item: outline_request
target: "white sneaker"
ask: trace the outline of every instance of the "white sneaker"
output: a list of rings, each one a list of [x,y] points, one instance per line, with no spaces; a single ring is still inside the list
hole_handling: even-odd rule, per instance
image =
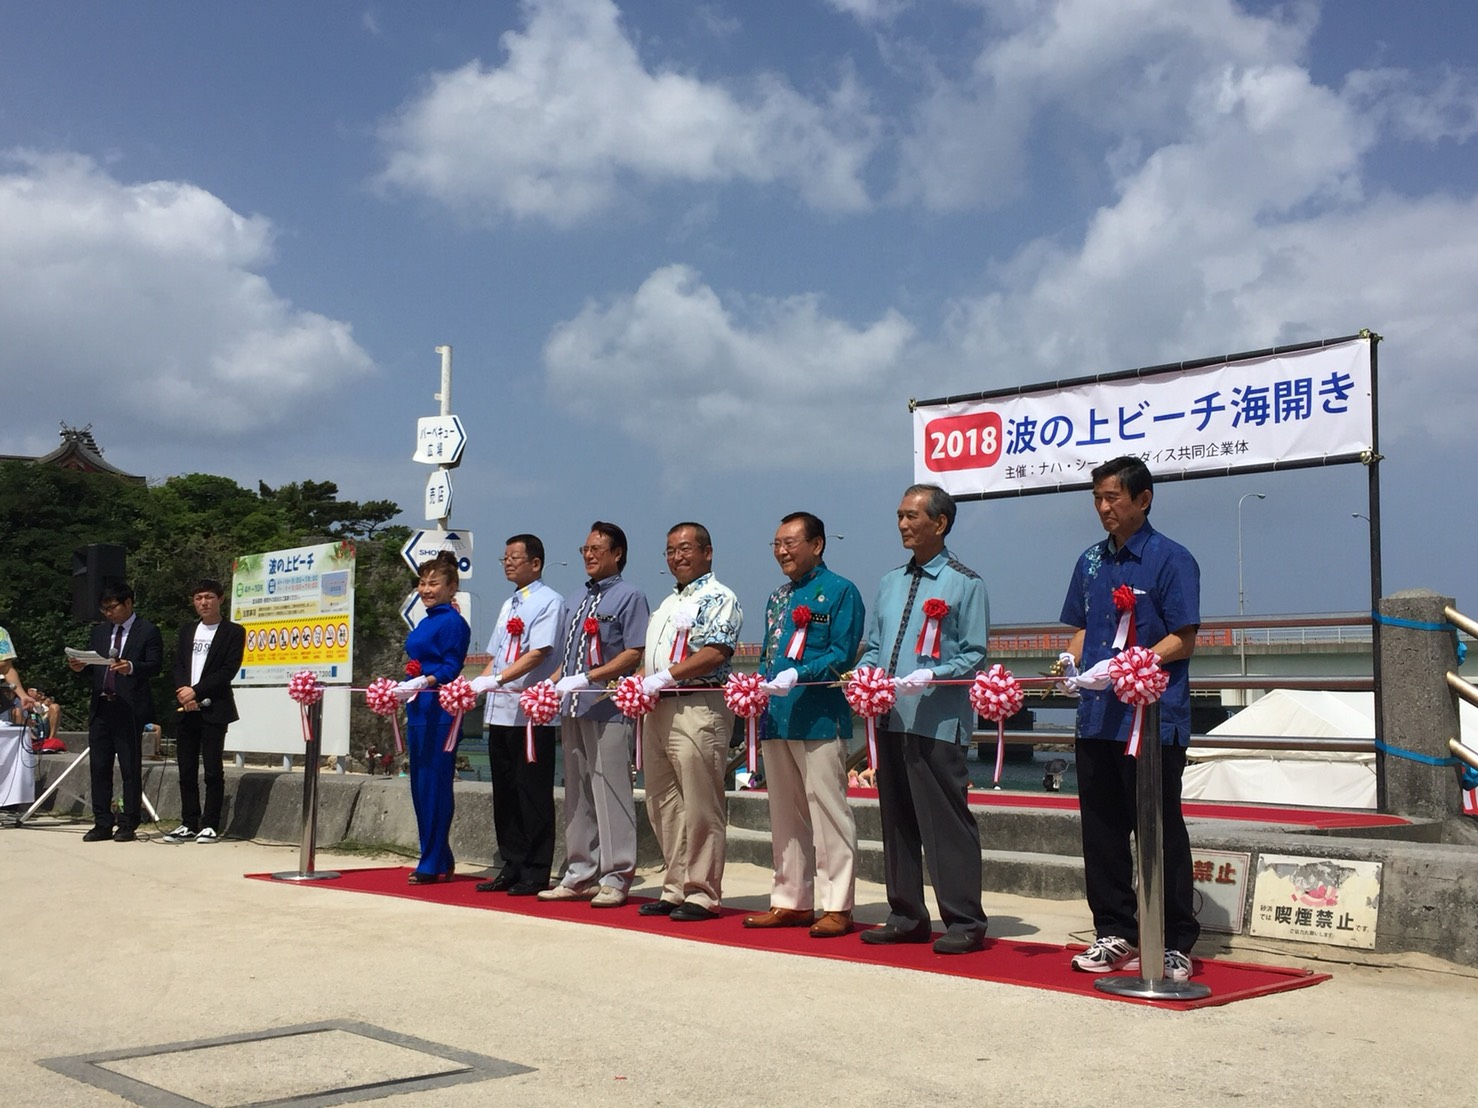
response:
[[[602,885],[590,903],[592,908],[617,908],[625,904],[628,898],[627,892],[616,886],[606,886]]]
[[[205,827],[194,837],[194,841],[198,843],[212,843],[218,841],[218,835],[211,827]]]
[[[1071,965],[1075,970],[1091,973],[1103,973],[1124,967],[1136,957],[1136,948],[1125,939],[1118,936],[1099,937],[1088,949],[1073,957]]]
[[[536,898],[543,901],[559,901],[590,900],[597,896],[600,887],[591,885],[580,887],[575,887],[559,884],[552,888],[539,891]]]
[[[1165,979],[1177,982],[1188,981],[1193,975],[1193,968],[1189,956],[1177,950],[1166,950],[1164,959]],[[1126,972],[1140,973],[1141,963],[1139,957],[1134,957],[1122,967]]]
[[[164,840],[168,842],[177,843],[187,842],[195,839],[195,833],[190,830],[187,826],[182,825],[164,836]]]

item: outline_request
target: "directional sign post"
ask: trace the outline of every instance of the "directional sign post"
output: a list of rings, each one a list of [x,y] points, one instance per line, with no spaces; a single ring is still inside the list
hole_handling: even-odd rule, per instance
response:
[[[420,530],[415,532],[401,550],[402,557],[413,572],[419,570],[421,564],[431,559],[444,550],[451,551],[457,558],[459,577],[464,580],[472,577],[473,565],[473,534],[469,531]]]
[[[449,470],[438,468],[429,476],[425,490],[424,515],[427,520],[444,520],[450,517],[453,493]]]
[[[459,465],[467,437],[461,420],[455,414],[419,418],[417,422],[416,448],[413,457],[414,461],[451,468]]]

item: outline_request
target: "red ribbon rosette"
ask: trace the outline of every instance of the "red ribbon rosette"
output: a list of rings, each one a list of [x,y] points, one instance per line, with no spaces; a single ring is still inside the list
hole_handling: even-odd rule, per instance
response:
[[[998,663],[977,674],[968,692],[971,705],[981,717],[997,723],[998,728],[996,760],[993,783],[998,784],[1003,769],[1004,751],[1004,721],[1021,709],[1025,699],[1025,693],[1020,683],[1009,670]]]
[[[941,656],[942,620],[950,610],[948,604],[940,598],[932,597],[925,600],[922,606],[922,610],[925,620],[916,645],[916,654],[921,657],[931,657],[938,660]]]
[[[803,659],[807,638],[807,629],[812,620],[812,613],[808,606],[800,605],[791,611],[791,620],[796,630],[792,633],[784,656],[789,659],[799,661]]]
[[[892,677],[879,666],[861,666],[854,671],[844,690],[845,698],[854,712],[865,719],[869,765],[876,771],[878,765],[876,731],[876,718],[889,712],[896,702],[896,691]]]
[[[404,666],[407,678],[414,678],[422,675],[422,665],[420,661],[416,659],[409,659]]]
[[[745,719],[747,764],[748,771],[753,774],[758,772],[758,749],[757,726],[758,717],[766,710],[770,694],[762,687],[764,679],[759,673],[731,673],[723,689],[726,706],[738,716]]]
[[[612,695],[613,700],[618,710],[634,721],[635,767],[639,772],[642,768],[643,759],[642,748],[642,717],[656,708],[657,698],[644,692],[642,686],[642,678],[633,674],[623,678],[618,682]]]
[[[304,743],[310,743],[314,739],[309,716],[309,707],[323,699],[323,686],[313,672],[304,670],[294,674],[290,679],[287,688],[289,697],[299,704]]]
[[[1161,667],[1159,656],[1147,647],[1131,646],[1110,660],[1109,674],[1114,692],[1120,701],[1136,709],[1126,752],[1132,757],[1138,757],[1141,743],[1144,708],[1162,697],[1169,684],[1169,674]]]
[[[534,727],[548,725],[558,713],[561,698],[552,681],[547,679],[522,690],[519,697],[519,708],[526,714],[526,762],[533,765],[537,759],[534,731]]]
[[[1112,592],[1112,599],[1115,609],[1120,615],[1113,645],[1116,650],[1135,646],[1137,641],[1136,628],[1134,615],[1137,595],[1132,587],[1126,584],[1121,584]]]
[[[477,695],[465,678],[459,676],[452,681],[440,687],[437,694],[439,702],[443,710],[454,716],[453,721],[443,745],[443,752],[449,753],[455,750],[460,738],[462,717],[475,706]]]
[[[522,651],[521,637],[525,629],[525,624],[519,616],[512,616],[504,626],[508,636],[505,652],[505,663],[512,663],[518,659]]]
[[[397,753],[404,752],[404,746],[398,726],[399,702],[395,695],[396,682],[388,678],[377,678],[365,689],[366,706],[377,715],[389,717],[394,731]]]
[[[594,616],[585,618],[582,627],[585,638],[585,653],[587,665],[587,669],[592,669],[602,664],[602,659],[599,632],[599,622]]]

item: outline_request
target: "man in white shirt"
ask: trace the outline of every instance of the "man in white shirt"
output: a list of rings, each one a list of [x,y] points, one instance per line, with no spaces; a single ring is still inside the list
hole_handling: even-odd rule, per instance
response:
[[[534,759],[528,759],[526,748],[526,716],[519,707],[519,692],[552,676],[559,662],[556,645],[564,625],[562,597],[542,582],[545,548],[537,536],[521,533],[506,540],[502,569],[515,590],[502,607],[488,648],[491,658],[484,673],[473,685],[486,693],[485,713],[496,839],[503,866],[494,878],[476,885],[479,892],[504,892],[517,896],[533,896],[549,887],[556,833],[553,791],[555,727],[534,727]]]
[[[224,740],[228,726],[239,718],[231,684],[241,667],[246,635],[243,626],[224,618],[222,610],[223,587],[217,580],[200,580],[192,592],[192,603],[200,619],[181,626],[171,670],[178,704],[177,755],[182,824],[165,839],[176,842],[215,842],[222,822]],[[197,774],[202,763],[205,786],[205,804],[202,812]]]

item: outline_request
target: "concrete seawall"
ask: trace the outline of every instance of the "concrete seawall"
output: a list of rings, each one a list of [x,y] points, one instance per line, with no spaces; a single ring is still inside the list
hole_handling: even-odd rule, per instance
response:
[[[1378,953],[1417,952],[1478,968],[1478,847],[1461,840],[1473,830],[1461,824],[1430,821],[1405,827],[1335,833],[1292,826],[1204,820],[1190,823],[1192,842],[1198,848],[1247,852],[1254,858],[1263,853],[1381,862],[1383,886],[1376,947]],[[1074,900],[1084,895],[1076,811],[977,808],[981,831],[983,884],[988,896],[992,891],[1046,900]],[[319,777],[318,846],[349,843],[416,852],[417,832],[407,779],[323,772]],[[227,767],[223,836],[295,845],[301,840],[303,776],[276,769]],[[492,866],[498,861],[493,834],[491,787],[486,783],[458,782],[451,844],[461,864]],[[730,793],[728,847],[730,859],[769,866],[771,857],[767,800],[761,793]],[[858,878],[883,881],[881,834],[876,800],[853,800],[859,838]],[[180,814],[175,766],[147,761],[144,768],[145,793],[170,829]],[[52,814],[90,820],[86,766],[68,776],[48,809]],[[639,865],[656,865],[661,859],[638,792]],[[46,755],[38,771],[38,793],[67,768],[72,755]],[[557,819],[556,872],[563,855],[562,810]],[[562,809],[562,790],[555,790],[556,809]]]

